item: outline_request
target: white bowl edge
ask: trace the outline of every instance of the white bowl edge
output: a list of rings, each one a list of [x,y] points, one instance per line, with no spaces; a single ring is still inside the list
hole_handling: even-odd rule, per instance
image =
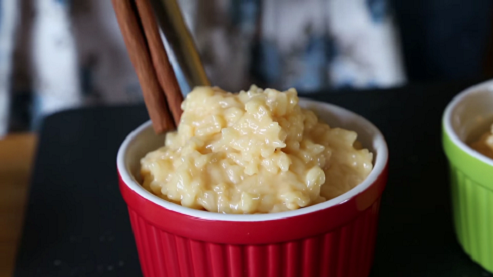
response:
[[[373,135],[372,140],[375,156],[373,169],[367,178],[359,185],[347,192],[337,197],[321,203],[291,211],[265,214],[224,214],[192,209],[173,203],[164,200],[160,198],[143,188],[130,173],[124,160],[126,151],[129,145],[139,133],[152,126],[150,121],[143,124],[129,134],[120,147],[117,156],[117,167],[122,179],[129,188],[141,196],[154,203],[167,209],[183,214],[207,220],[228,221],[235,221],[246,222],[275,220],[297,216],[328,208],[335,205],[343,203],[367,189],[370,185],[374,183],[385,168],[388,160],[388,150],[386,142],[380,130],[367,120],[361,116],[345,109],[334,105],[300,98],[300,105],[316,107],[339,114],[356,121],[367,129]],[[370,148],[368,145],[364,147]]]

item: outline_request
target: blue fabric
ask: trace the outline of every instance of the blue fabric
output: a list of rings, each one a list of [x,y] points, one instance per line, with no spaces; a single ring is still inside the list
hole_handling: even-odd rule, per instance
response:
[[[4,16],[4,11],[3,7],[4,3],[5,0],[0,0],[0,28],[2,27]],[[2,51],[0,51],[0,63],[4,63],[5,61],[5,56],[7,54]]]
[[[210,19],[211,35],[221,34],[226,36],[240,31],[240,39],[231,45],[250,45],[245,55],[247,76],[242,80],[264,87],[268,86],[283,89],[293,86],[305,92],[345,88],[375,88],[383,86],[381,80],[373,77],[372,67],[365,62],[381,62],[366,58],[376,52],[387,53],[389,49],[376,49],[381,46],[387,46],[395,41],[392,37],[366,52],[357,50],[365,50],[367,41],[371,41],[371,31],[379,28],[393,26],[392,16],[395,11],[400,37],[402,43],[391,50],[401,46],[404,54],[407,75],[411,81],[451,80],[482,77],[491,36],[493,1],[489,0],[468,1],[465,5],[463,0],[414,0],[410,1],[372,0],[330,0],[339,5],[346,3],[361,5],[371,18],[371,24],[347,37],[331,30],[331,25],[327,24],[327,31],[308,26],[295,35],[301,39],[295,42],[275,36],[287,33],[272,34],[258,28],[259,18],[265,11],[260,7],[268,1],[252,0],[229,0],[229,6],[220,19]],[[115,47],[120,42],[107,35],[106,31],[112,34],[118,33],[117,23],[99,19],[91,22],[106,25],[93,31],[82,28],[84,36],[74,38],[78,65],[75,71],[79,78],[82,103],[107,103],[107,98],[112,98],[112,104],[142,101],[141,89],[129,62],[123,45]],[[36,10],[36,16],[44,15],[49,21],[51,12],[59,12],[64,16],[54,16],[58,21],[48,24],[75,24],[69,28],[76,30],[88,22],[80,19],[102,16],[106,19],[114,16],[111,5],[102,5],[97,1],[45,0],[43,10],[37,10],[36,0],[22,2],[22,8]],[[32,88],[16,87],[21,81],[17,80],[13,85],[13,118],[28,106],[32,107],[30,120],[11,118],[13,122],[24,122],[24,126],[39,126],[43,106],[54,98],[44,97],[36,86],[44,82],[32,82]],[[16,65],[12,76],[29,76],[33,73],[31,55],[38,51],[26,47],[26,51],[14,56],[7,51],[0,51],[0,66],[13,57]],[[276,5],[291,5],[292,9],[274,15],[275,20],[284,16],[284,21],[275,26],[276,31],[303,17],[298,13],[310,0],[290,0],[286,1],[275,1]],[[219,84],[221,78],[228,79],[222,74],[237,70],[236,59],[227,60],[228,70],[219,70],[218,80],[212,80],[213,84]],[[0,0],[0,25],[9,19],[5,16],[10,4],[20,0]],[[175,68],[180,86],[186,91],[190,90],[179,68]],[[201,51],[216,49],[212,41],[207,41]],[[351,16],[359,16],[349,12],[337,20],[351,20]],[[16,18],[26,26],[30,26],[31,18]],[[129,70],[107,72],[113,65]],[[311,0],[327,8],[328,0]],[[112,85],[103,87],[109,74]],[[96,48],[89,40],[100,39]],[[306,14],[313,11],[305,11],[304,25],[312,18],[306,18]],[[59,77],[62,81],[65,73],[61,68]],[[51,31],[44,30],[41,34],[53,35]],[[84,54],[79,54],[82,47],[86,47]],[[221,24],[226,25],[222,30],[216,27]],[[287,41],[293,45],[278,45]],[[85,34],[97,33],[94,38]],[[50,39],[58,40],[58,33]],[[38,80],[36,75],[27,80]],[[32,91],[33,97],[24,97]],[[97,62],[90,61],[94,55]],[[19,38],[27,34],[18,33]],[[60,23],[60,17],[67,22]],[[114,56],[113,50],[120,51]],[[235,51],[234,46],[230,46],[230,50]],[[102,67],[103,62],[110,67]],[[19,12],[20,17],[27,13]],[[324,12],[329,16],[330,10]],[[32,32],[25,27],[24,31]]]
[[[255,29],[256,24],[259,13],[261,2],[260,4],[260,0],[231,0],[230,6],[230,17],[233,25],[237,26],[246,31],[251,31]]]
[[[57,3],[65,6],[69,4],[67,3],[71,0],[52,0],[55,1]]]
[[[3,21],[4,12],[3,10],[4,0],[0,0],[0,28]]]
[[[367,6],[373,20],[373,22],[377,23],[381,23],[386,17],[389,13],[388,4],[386,0],[366,0]]]
[[[282,17],[299,16],[304,18],[304,34],[297,34],[304,44],[283,45],[284,49],[289,48],[289,52],[282,52],[277,38],[254,37],[260,40],[254,42],[251,59],[251,69],[253,81],[261,86],[268,86],[283,89],[294,87],[307,92],[330,88],[352,87],[356,84],[363,87],[372,86],[382,86],[379,80],[371,77],[371,72],[383,65],[376,65],[377,61],[369,59],[361,60],[362,56],[352,57],[354,50],[350,48],[361,48],[372,39],[372,34],[368,35],[359,42],[354,39],[350,42],[345,38],[335,37],[327,29],[321,33],[320,26],[328,23],[328,19],[312,19],[317,21],[310,21],[309,15],[297,14],[296,5],[302,6],[306,4],[301,1],[291,1],[285,5],[295,7],[290,11],[290,15],[280,14],[267,14],[267,20],[275,21],[269,25],[275,24],[277,29],[288,28],[286,19],[281,24],[277,18]],[[259,21],[261,3],[257,0],[231,0],[229,18],[233,24],[249,36]],[[372,28],[393,28],[392,21],[386,20],[391,16],[387,0],[366,0],[360,3],[372,19],[372,24],[379,25]],[[354,62],[369,67],[358,72],[354,71]],[[394,52],[396,47],[391,45],[384,49],[371,49],[375,51]],[[353,37],[359,36],[357,32],[364,33],[372,26],[363,27],[359,26],[360,30],[355,30]],[[396,41],[389,32],[383,43],[392,44]],[[322,9],[327,7],[324,1],[318,2],[312,0],[311,4],[318,4],[318,8]],[[387,54],[381,64],[390,63],[392,54]],[[336,67],[331,67],[331,63],[338,57],[340,65]],[[350,19],[362,15],[348,13],[346,17]],[[348,49],[336,51],[337,43]],[[342,1],[338,1],[338,7],[344,6]],[[284,2],[275,2],[277,6],[282,6]],[[380,80],[393,78],[380,76]],[[337,78],[329,78],[332,73]],[[311,25],[318,25],[317,30]],[[375,37],[376,41],[383,37]],[[315,10],[310,13],[320,12]],[[335,70],[340,72],[330,72]]]
[[[315,91],[318,89],[329,86],[326,67],[328,63],[327,46],[327,41],[326,37],[315,36],[311,36],[307,45],[306,46],[302,59],[306,68],[302,74],[296,82],[292,84],[287,84],[288,87],[295,87],[303,91]]]
[[[264,86],[264,84],[274,84],[278,82],[282,72],[281,67],[281,62],[279,54],[276,47],[274,43],[266,40],[261,40],[255,44],[252,50],[252,57],[251,68],[252,76],[261,83],[258,84]]]

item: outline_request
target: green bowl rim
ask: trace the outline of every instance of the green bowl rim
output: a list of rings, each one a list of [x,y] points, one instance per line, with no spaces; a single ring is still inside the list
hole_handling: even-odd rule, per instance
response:
[[[463,99],[469,95],[474,93],[478,93],[484,89],[493,88],[493,80],[489,80],[473,86],[466,89],[454,97],[452,101],[448,104],[443,115],[442,120],[443,125],[446,133],[451,141],[463,151],[469,155],[486,164],[493,167],[493,160],[478,152],[474,150],[459,138],[455,131],[453,129],[451,125],[451,114],[454,109]]]

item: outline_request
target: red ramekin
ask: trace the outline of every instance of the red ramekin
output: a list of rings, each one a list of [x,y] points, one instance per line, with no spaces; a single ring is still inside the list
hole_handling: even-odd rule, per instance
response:
[[[388,149],[382,134],[374,125],[359,115],[333,105],[300,99],[300,105],[313,111],[332,127],[340,127],[356,131],[360,142],[374,153],[374,168],[365,181],[346,193],[328,201],[294,211],[266,214],[244,215],[229,215],[191,209],[163,200],[144,189],[140,184],[140,159],[147,153],[164,145],[164,136],[155,134],[149,121],[128,135],[118,151],[117,164],[122,195],[127,204],[143,273],[146,277],[169,276],[232,277],[293,276],[365,277],[369,275],[373,259],[380,200],[387,178]]]

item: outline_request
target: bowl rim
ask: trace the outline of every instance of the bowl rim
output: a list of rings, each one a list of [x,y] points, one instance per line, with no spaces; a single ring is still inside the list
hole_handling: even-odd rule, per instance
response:
[[[465,89],[455,96],[452,100],[447,106],[443,115],[442,121],[446,133],[452,142],[461,150],[471,156],[484,163],[493,167],[493,160],[478,152],[473,149],[460,139],[458,135],[452,126],[452,114],[458,104],[462,102],[465,98],[470,96],[471,94],[480,93],[489,88],[493,87],[493,80],[490,80],[483,82]]]
[[[360,125],[365,125],[373,136],[371,139],[374,146],[379,152],[375,159],[373,169],[364,181],[349,191],[339,196],[321,203],[291,211],[287,211],[275,213],[259,214],[224,214],[198,210],[182,206],[162,199],[143,188],[134,178],[125,165],[125,155],[130,144],[142,131],[152,126],[152,122],[148,121],[139,126],[126,137],[119,149],[117,156],[117,169],[124,184],[129,188],[140,196],[168,210],[205,220],[243,222],[252,222],[267,221],[283,219],[299,216],[321,210],[327,209],[346,202],[360,194],[371,187],[375,183],[387,167],[388,157],[388,147],[383,135],[377,127],[368,120],[357,114],[341,107],[323,102],[305,99],[300,96],[300,102],[311,105],[325,106],[325,108],[338,114],[344,114],[344,116],[358,121]]]

